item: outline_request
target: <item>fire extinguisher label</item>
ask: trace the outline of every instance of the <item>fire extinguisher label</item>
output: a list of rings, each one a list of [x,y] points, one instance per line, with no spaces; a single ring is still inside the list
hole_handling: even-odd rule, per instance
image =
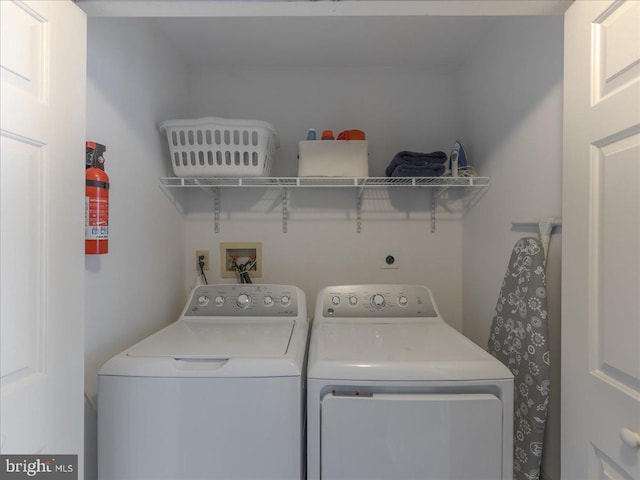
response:
[[[91,198],[87,196],[85,199],[85,240],[99,240],[108,239],[109,230],[108,221],[108,200],[103,198]]]

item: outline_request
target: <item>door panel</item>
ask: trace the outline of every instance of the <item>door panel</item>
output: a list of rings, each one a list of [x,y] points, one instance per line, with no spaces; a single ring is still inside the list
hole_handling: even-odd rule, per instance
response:
[[[563,212],[562,411],[562,479],[640,479],[640,458],[638,448],[624,444],[620,434],[622,428],[640,431],[640,218],[640,1],[592,1],[574,3],[565,15],[565,84],[563,184]]]
[[[619,318],[640,319],[640,268],[640,221],[640,198],[638,186],[640,182],[640,134],[634,134],[594,146],[592,150],[594,171],[592,177],[591,194],[597,203],[593,208],[592,232],[596,245],[596,267],[598,274],[592,295],[597,305],[596,326],[592,332],[597,336],[591,340],[596,344],[593,369],[601,375],[622,383],[637,393],[640,376],[640,363],[638,359],[639,344],[626,339],[640,339],[640,321],[623,322]]]
[[[608,6],[598,18],[594,20],[592,34],[594,61],[592,72],[593,91],[595,103],[638,79],[640,75],[640,31],[638,24],[640,17],[640,2],[634,1],[627,1]]]
[[[321,406],[321,477],[326,480],[351,479],[420,479],[433,480],[448,478],[462,480],[494,480],[502,478],[502,403],[497,397],[487,394],[377,394],[367,397],[328,394],[323,398]]]
[[[49,72],[49,63],[45,51],[47,39],[47,21],[32,8],[23,3],[5,2],[0,20],[0,27],[2,31],[2,39],[11,39],[0,44],[1,72],[3,84],[11,85],[37,101],[43,101],[45,92],[44,85]]]
[[[19,205],[21,208],[3,209],[0,219],[0,245],[2,262],[1,293],[2,299],[0,321],[1,336],[0,369],[3,389],[31,375],[42,373],[42,364],[45,354],[42,344],[45,324],[43,266],[41,262],[45,245],[45,222],[47,211],[43,181],[47,159],[46,150],[32,140],[4,135],[0,139],[0,152],[2,159],[0,166],[0,205]]]

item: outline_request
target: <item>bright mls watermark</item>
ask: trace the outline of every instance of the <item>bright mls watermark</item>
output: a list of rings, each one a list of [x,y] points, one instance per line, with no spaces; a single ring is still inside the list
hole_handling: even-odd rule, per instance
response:
[[[0,455],[0,477],[7,480],[30,479],[65,480],[78,480],[78,455]]]

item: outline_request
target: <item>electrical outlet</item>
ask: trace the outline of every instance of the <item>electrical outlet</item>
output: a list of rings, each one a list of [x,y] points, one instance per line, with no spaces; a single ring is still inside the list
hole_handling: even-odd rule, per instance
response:
[[[397,251],[384,249],[380,252],[379,257],[379,269],[400,269],[400,264],[399,256]]]
[[[199,272],[200,268],[199,264],[200,260],[200,257],[204,257],[204,265],[203,269],[205,270],[209,270],[209,251],[207,250],[197,250],[196,253],[196,268]]]

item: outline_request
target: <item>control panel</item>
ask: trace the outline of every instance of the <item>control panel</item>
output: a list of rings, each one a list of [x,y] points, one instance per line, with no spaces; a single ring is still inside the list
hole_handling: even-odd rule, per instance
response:
[[[298,315],[299,311],[297,287],[281,285],[237,284],[211,285],[197,287],[192,293],[189,303],[184,313],[185,316],[219,316],[294,317]]]
[[[319,299],[322,303],[322,317],[354,318],[359,317],[379,317],[383,318],[396,317],[438,317],[428,288],[422,286],[392,285],[352,285],[344,286],[327,287]]]

